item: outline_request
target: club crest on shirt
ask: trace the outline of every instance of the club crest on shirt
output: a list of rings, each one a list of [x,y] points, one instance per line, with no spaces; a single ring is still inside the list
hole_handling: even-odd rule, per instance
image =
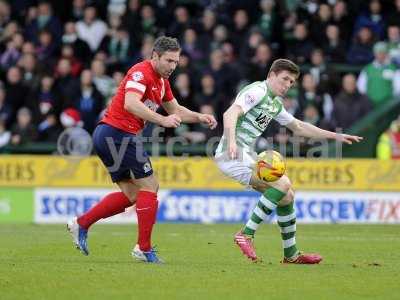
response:
[[[143,167],[144,172],[147,173],[152,170],[150,163],[149,164],[148,162],[144,164]]]
[[[280,110],[282,105],[280,101],[282,101],[277,97],[273,99],[269,102],[265,108],[266,112],[270,115],[275,116]]]
[[[132,77],[134,81],[139,81],[143,79],[144,77],[142,72],[138,71],[132,73]]]

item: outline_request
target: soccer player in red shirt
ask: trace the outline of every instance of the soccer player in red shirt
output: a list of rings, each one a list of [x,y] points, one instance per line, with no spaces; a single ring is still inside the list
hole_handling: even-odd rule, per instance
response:
[[[154,263],[161,262],[151,245],[151,236],[153,225],[156,220],[158,206],[157,193],[159,185],[153,173],[151,163],[138,136],[147,121],[152,122],[164,127],[177,128],[181,122],[192,123],[205,123],[213,130],[218,124],[213,116],[194,112],[178,104],[172,93],[168,79],[177,66],[181,49],[177,40],[173,38],[163,36],[156,40],[153,49],[152,58],[136,64],[127,72],[103,118],[96,128],[93,135],[93,141],[96,152],[108,170],[113,182],[117,183],[121,191],[108,194],[96,205],[83,215],[68,222],[68,229],[72,236],[74,244],[84,255],[88,255],[87,237],[89,227],[97,221],[124,212],[126,208],[136,204],[136,210],[138,221],[138,241],[132,252],[132,256],[145,262]],[[161,105],[167,112],[169,116],[163,116],[155,111]]]

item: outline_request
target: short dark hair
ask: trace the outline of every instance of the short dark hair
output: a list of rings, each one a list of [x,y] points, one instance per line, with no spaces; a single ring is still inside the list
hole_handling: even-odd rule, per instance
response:
[[[299,66],[290,60],[286,59],[276,59],[272,64],[268,73],[268,77],[271,72],[278,74],[282,71],[288,71],[288,72],[293,74],[297,76],[295,77],[298,78],[300,74],[300,70]]]
[[[164,36],[160,36],[162,37],[159,37],[155,40],[153,48],[153,52],[155,52],[160,56],[166,52],[170,51],[174,52],[182,50],[177,39],[175,38]]]

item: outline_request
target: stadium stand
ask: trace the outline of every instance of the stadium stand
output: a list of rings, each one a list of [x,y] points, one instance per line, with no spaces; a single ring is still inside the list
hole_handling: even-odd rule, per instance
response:
[[[367,115],[372,121],[376,115],[385,112],[380,118],[386,120],[385,127],[372,133],[371,150],[375,148],[379,136],[397,116],[385,108],[394,104],[400,93],[400,1],[318,0],[299,1],[295,0],[277,1],[273,0],[219,1],[208,0],[196,1],[81,0],[65,1],[0,1],[0,151],[7,153],[51,153],[55,151],[58,135],[69,126],[81,126],[91,133],[127,69],[133,64],[150,56],[152,43],[156,37],[163,34],[178,37],[182,47],[181,61],[171,80],[176,98],[189,108],[215,114],[220,124],[216,131],[210,131],[200,126],[186,126],[164,132],[167,139],[178,136],[186,140],[189,145],[178,147],[177,152],[186,151],[192,154],[204,154],[204,142],[221,133],[222,113],[228,107],[237,91],[251,81],[264,79],[269,66],[276,57],[287,57],[299,64],[303,72],[297,86],[285,101],[285,107],[297,117],[331,130],[337,128],[356,132]],[[264,134],[279,140],[288,139],[286,135],[273,129]],[[375,156],[375,151],[364,152],[360,156]],[[151,135],[154,127],[150,125],[144,134]],[[350,156],[358,156],[354,149]],[[383,67],[382,77],[378,71]]]

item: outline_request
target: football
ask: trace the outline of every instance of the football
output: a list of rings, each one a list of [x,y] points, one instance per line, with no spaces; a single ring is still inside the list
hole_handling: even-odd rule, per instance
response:
[[[264,151],[258,154],[255,169],[257,175],[260,179],[268,182],[272,182],[278,180],[285,172],[286,168],[286,164],[284,159],[280,153],[272,150],[267,150],[269,151]]]

